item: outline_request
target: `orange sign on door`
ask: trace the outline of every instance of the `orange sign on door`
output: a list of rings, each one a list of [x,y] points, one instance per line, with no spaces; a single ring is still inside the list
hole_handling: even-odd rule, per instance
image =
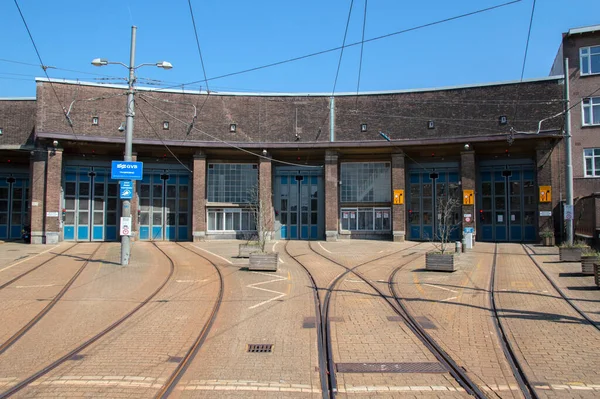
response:
[[[404,204],[404,190],[394,190],[394,202],[393,202],[395,205]]]

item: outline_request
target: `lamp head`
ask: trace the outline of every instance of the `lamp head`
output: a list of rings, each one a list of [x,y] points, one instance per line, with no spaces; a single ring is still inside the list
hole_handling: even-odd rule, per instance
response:
[[[57,148],[59,143],[57,140],[54,140],[52,144],[54,148]]]
[[[157,67],[162,68],[166,70],[172,69],[173,67],[171,63],[167,61],[161,61],[163,62],[158,62],[156,65]]]
[[[103,66],[108,64],[108,61],[105,59],[100,58],[96,58],[91,61],[92,65],[97,66]]]

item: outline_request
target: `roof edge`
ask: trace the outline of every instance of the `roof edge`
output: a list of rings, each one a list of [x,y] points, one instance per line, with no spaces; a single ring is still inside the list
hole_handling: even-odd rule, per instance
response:
[[[35,97],[0,97],[0,101],[36,101],[37,98]]]
[[[544,77],[509,81],[473,84],[439,87],[399,90],[371,91],[358,93],[359,96],[399,94],[442,91],[495,86],[499,86],[526,83],[532,83],[564,79],[564,74]],[[211,90],[210,95],[222,96],[275,97],[332,97],[332,93],[310,93],[306,92],[290,93],[281,93],[273,92],[269,93],[223,92],[212,92]],[[127,89],[127,85],[99,84],[99,83],[76,81],[64,79],[52,79],[37,77],[35,82],[42,82],[88,86],[122,89]],[[181,94],[207,94],[207,91],[196,91],[176,89],[156,89],[144,87],[137,87],[136,90],[140,91]],[[335,93],[333,97],[356,96],[357,93],[343,92],[345,93]]]
[[[598,31],[600,31],[600,25],[590,25],[592,26],[587,26],[569,29],[569,31],[565,35],[569,36],[577,34],[590,33]]]

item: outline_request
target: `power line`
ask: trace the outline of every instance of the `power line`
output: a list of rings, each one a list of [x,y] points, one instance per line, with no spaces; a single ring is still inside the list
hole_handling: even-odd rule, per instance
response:
[[[521,2],[523,0],[514,0],[508,2],[467,13],[420,25],[369,39],[362,41],[344,45],[344,46],[332,48],[292,58],[255,67],[239,71],[208,78],[207,81],[215,80],[238,75],[297,61],[325,54],[339,50],[343,48],[353,47],[363,43],[367,43],[425,28],[464,18],[493,10]],[[199,83],[204,81],[200,80],[187,83],[184,85],[190,85]],[[165,89],[181,86],[181,84],[175,86],[162,88]]]
[[[322,165],[303,165],[275,159],[247,150],[236,145],[232,143],[228,142],[195,127],[193,129],[209,137],[218,142],[235,149],[257,157],[269,160],[278,163],[292,166],[303,167],[322,168]],[[185,122],[171,114],[157,107],[141,96],[140,99],[155,109],[163,113],[168,116],[172,119],[177,121],[181,123],[185,123]],[[166,144],[162,143],[166,146]]]
[[[35,64],[12,60],[0,58],[0,62],[12,63],[14,64],[30,66],[37,67],[42,67],[42,69],[51,69],[69,72],[78,73],[89,75],[118,78],[110,75],[101,74],[97,73],[87,72],[76,70],[68,69],[52,66],[48,66],[41,64]]]
[[[43,71],[50,83],[50,85],[56,97],[64,115],[67,122],[72,131],[73,135],[77,138],[77,136],[75,132],[71,121],[67,114],[67,110],[64,107],[53,85],[47,72],[47,68],[43,62],[30,30],[22,12],[17,1],[18,0],[13,0],[18,10],[27,31],[31,41],[34,48]]]
[[[340,47],[341,49],[337,68],[333,87],[332,92],[332,97],[335,93],[336,87],[343,56],[348,30],[350,22],[351,15],[353,7],[353,4],[354,0],[351,0],[351,2],[348,14],[345,30],[342,46]]]
[[[521,82],[522,82],[524,74],[529,45],[532,27],[532,23],[533,23],[536,0],[533,0],[532,10],[531,13],[528,32],[525,49],[522,67],[521,76]]]
[[[359,92],[361,76],[362,66],[363,57],[364,41],[366,25],[368,0],[365,0],[364,11],[363,24],[361,42],[359,65],[357,84],[357,101]]]
[[[197,48],[199,55],[204,76],[204,80],[207,90],[207,92],[209,92],[208,81],[202,55],[201,48],[198,36],[197,29],[194,17],[194,15],[192,7],[191,0],[188,0],[188,3],[194,31],[197,47]]]

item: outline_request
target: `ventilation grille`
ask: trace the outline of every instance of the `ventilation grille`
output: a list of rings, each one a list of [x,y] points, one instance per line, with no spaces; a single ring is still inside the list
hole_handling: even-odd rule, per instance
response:
[[[247,352],[250,353],[270,353],[272,352],[273,344],[248,344],[247,347]]]

